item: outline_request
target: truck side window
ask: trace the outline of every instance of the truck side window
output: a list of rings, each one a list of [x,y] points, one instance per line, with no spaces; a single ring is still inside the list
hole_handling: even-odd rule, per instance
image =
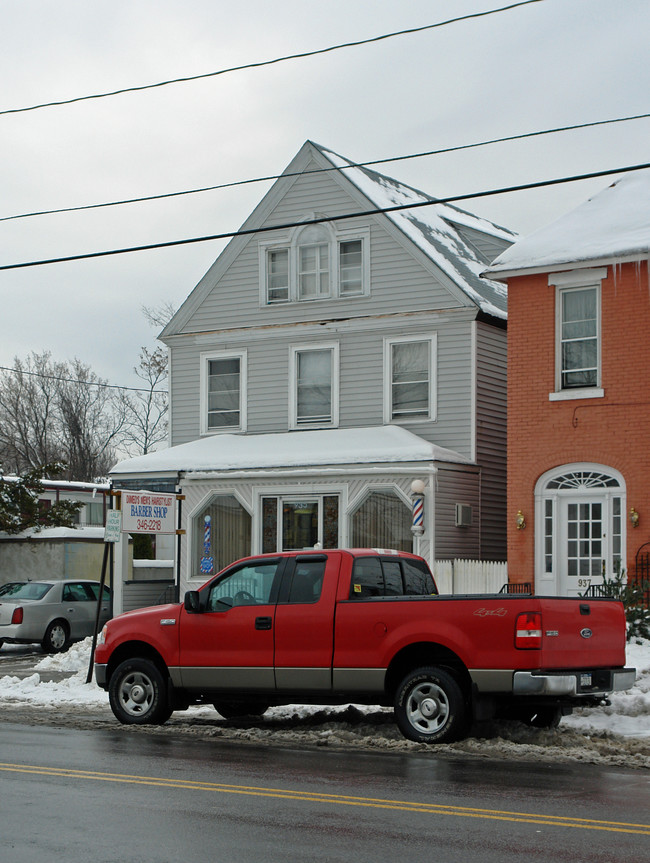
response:
[[[407,595],[420,595],[418,596],[437,594],[434,581],[430,572],[422,562],[414,560],[403,559],[402,562],[404,581],[404,593]]]
[[[350,599],[359,599],[385,595],[385,591],[384,580],[381,563],[378,558],[372,557],[365,558],[356,558],[354,562],[352,576],[350,592]]]
[[[278,564],[275,560],[271,563],[247,564],[228,574],[211,586],[207,606],[207,611],[225,611],[234,606],[249,605],[263,605],[269,603],[271,591]]]
[[[316,560],[312,561],[297,561],[291,584],[288,601],[290,603],[316,603],[320,597],[322,588],[326,562],[325,560]]]

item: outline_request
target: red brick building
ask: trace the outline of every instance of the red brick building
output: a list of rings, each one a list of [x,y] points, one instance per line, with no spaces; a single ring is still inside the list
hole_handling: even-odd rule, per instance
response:
[[[650,170],[628,174],[556,222],[519,241],[495,260],[485,275],[507,281],[509,297],[508,326],[508,559],[510,580],[533,583],[538,594],[578,595],[620,566],[634,573],[636,557],[650,549],[650,406]]]

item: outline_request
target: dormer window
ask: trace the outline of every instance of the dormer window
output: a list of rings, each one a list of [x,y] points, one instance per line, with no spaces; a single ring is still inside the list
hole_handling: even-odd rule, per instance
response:
[[[286,243],[262,241],[260,247],[261,298],[263,305],[321,300],[332,297],[355,297],[367,294],[369,286],[369,264],[368,259],[369,229],[337,232],[330,224],[316,224],[297,229]]]

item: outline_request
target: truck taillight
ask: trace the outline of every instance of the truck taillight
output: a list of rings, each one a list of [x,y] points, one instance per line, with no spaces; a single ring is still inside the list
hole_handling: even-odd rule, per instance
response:
[[[518,615],[516,622],[515,637],[515,647],[519,649],[537,649],[541,648],[542,642],[542,616],[540,612],[527,612]]]
[[[23,621],[23,607],[16,607],[13,612],[11,620],[11,624],[21,624]]]

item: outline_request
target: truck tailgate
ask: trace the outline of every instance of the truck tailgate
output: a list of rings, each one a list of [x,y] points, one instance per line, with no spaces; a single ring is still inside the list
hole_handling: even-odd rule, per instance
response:
[[[542,642],[541,665],[545,669],[566,668],[587,668],[625,666],[625,617],[623,604],[612,600],[588,599],[578,602],[574,599],[554,598],[541,598],[542,614]]]

